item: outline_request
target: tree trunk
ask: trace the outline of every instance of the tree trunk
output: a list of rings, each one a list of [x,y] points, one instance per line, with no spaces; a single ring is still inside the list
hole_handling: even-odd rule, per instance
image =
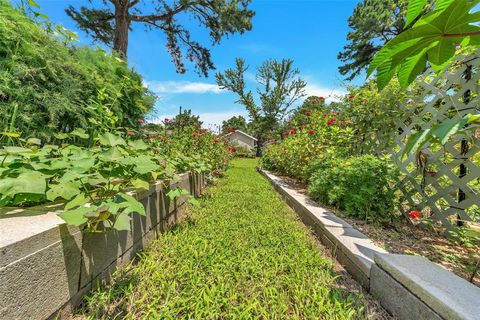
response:
[[[128,6],[125,4],[119,4],[115,9],[115,26],[114,45],[113,49],[119,53],[121,57],[125,59],[127,58],[128,42],[130,21],[128,17]]]

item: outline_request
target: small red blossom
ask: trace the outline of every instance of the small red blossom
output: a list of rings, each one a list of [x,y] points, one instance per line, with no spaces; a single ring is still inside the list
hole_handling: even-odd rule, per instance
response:
[[[411,219],[417,219],[421,218],[422,215],[420,211],[416,210],[413,210],[409,212],[408,217]]]
[[[145,123],[145,121],[143,119],[139,119],[137,122],[141,125]]]
[[[332,118],[327,121],[327,125],[333,125],[336,121],[336,119],[334,118]]]
[[[221,141],[217,139],[216,139],[212,141],[215,143],[219,143]]]
[[[230,133],[232,133],[236,132],[236,130],[232,128],[228,129],[229,134]]]
[[[349,95],[349,97],[347,97],[351,100],[353,100],[355,97],[355,95]]]
[[[229,147],[228,150],[230,152],[236,152],[236,148],[234,147]]]
[[[290,133],[290,131],[285,131],[284,134],[284,136],[288,136]]]
[[[311,112],[309,111],[308,111],[304,114],[307,116],[311,116]]]
[[[311,129],[310,131],[309,129],[309,134],[311,135],[315,134],[315,130]]]

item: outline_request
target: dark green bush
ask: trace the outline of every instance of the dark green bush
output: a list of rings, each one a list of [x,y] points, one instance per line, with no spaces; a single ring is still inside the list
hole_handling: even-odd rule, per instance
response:
[[[392,219],[396,206],[395,196],[391,187],[396,176],[396,172],[389,168],[387,161],[379,159],[371,155],[365,155],[344,159],[335,159],[313,162],[307,170],[311,175],[309,182],[309,193],[315,199],[343,210],[349,215],[371,221],[386,221]]]
[[[100,49],[93,49],[85,47],[71,47],[55,35],[48,23],[41,24],[32,20],[19,10],[12,8],[6,1],[0,0],[0,113],[0,131],[14,131],[21,132],[23,137],[35,136],[48,139],[54,133],[69,132],[76,128],[91,130],[96,128],[109,129],[109,127],[138,126],[137,121],[152,108],[155,99],[142,84],[141,76],[127,66],[125,62]]]

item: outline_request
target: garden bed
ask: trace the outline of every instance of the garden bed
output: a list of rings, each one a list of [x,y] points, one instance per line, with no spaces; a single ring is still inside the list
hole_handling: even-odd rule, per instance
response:
[[[391,253],[398,254],[419,255],[423,256],[447,269],[468,281],[475,267],[475,261],[479,258],[479,247],[466,247],[453,240],[448,238],[444,235],[401,221],[384,225],[368,223],[364,220],[353,218],[340,210],[321,204],[330,210],[370,238],[375,244]],[[276,175],[286,182],[299,193],[307,194],[307,185],[304,181],[281,175]],[[480,287],[480,276],[477,275],[473,283]]]

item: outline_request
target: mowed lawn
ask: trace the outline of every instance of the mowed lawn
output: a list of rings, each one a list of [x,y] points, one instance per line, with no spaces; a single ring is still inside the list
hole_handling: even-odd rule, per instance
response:
[[[109,287],[99,289],[88,297],[79,318],[104,319],[327,319],[373,319],[379,317],[374,309],[368,307],[368,298],[357,290],[343,286],[341,277],[334,272],[334,263],[305,227],[299,221],[295,213],[287,207],[271,186],[255,169],[256,160],[234,160],[226,174],[208,193],[199,206],[188,208],[189,218],[175,229],[165,233],[155,240],[139,258],[136,264],[120,269]]]

